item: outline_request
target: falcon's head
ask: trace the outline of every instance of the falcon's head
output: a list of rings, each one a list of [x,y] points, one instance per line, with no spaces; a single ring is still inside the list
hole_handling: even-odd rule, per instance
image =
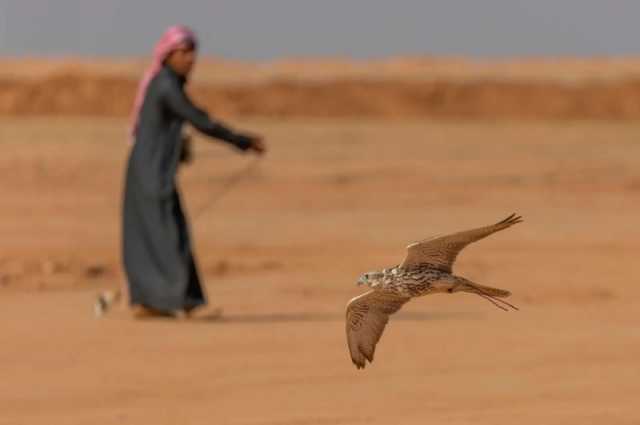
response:
[[[384,276],[384,273],[376,271],[372,272],[367,272],[360,276],[357,283],[358,286],[362,285],[366,285],[372,288],[376,287],[381,283]]]

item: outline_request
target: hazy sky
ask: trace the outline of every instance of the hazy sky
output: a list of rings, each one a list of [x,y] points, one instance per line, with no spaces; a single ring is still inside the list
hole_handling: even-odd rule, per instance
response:
[[[0,55],[147,55],[166,26],[173,23],[187,23],[199,33],[204,53],[240,59],[265,59],[289,56],[338,55],[364,58],[406,54],[436,54],[488,56],[559,55],[606,55],[637,54],[640,50],[640,0],[180,0],[0,0]]]

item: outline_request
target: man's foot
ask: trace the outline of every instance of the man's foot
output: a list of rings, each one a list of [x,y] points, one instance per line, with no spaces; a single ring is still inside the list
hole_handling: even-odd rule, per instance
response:
[[[139,305],[133,306],[133,311],[132,313],[134,318],[138,319],[161,318],[174,318],[175,314],[172,312],[163,311],[148,307]]]
[[[215,308],[211,308],[207,311],[197,317],[201,320],[210,321],[218,321],[222,319],[223,317],[223,310],[220,306]]]
[[[196,310],[202,310],[203,306],[201,305],[197,305],[193,306],[190,306],[183,308],[182,313],[182,318],[187,319],[192,319],[196,314]]]

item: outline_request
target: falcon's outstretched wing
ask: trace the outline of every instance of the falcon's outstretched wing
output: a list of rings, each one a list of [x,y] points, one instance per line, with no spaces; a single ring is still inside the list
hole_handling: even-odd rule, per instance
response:
[[[347,340],[352,360],[358,369],[365,367],[365,359],[372,363],[376,346],[388,321],[390,315],[398,311],[410,298],[372,290],[351,300],[347,305],[346,318],[346,330]]]
[[[422,265],[428,265],[433,268],[439,269],[446,272],[451,273],[453,264],[460,251],[468,245],[486,237],[496,232],[507,228],[522,221],[522,217],[513,214],[505,219],[493,225],[487,226],[443,236],[437,237],[414,243],[407,247],[407,255],[400,267],[407,269]]]

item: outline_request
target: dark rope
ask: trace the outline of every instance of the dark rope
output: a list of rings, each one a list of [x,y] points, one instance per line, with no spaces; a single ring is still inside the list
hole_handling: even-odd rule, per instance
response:
[[[260,156],[256,156],[243,168],[231,174],[220,183],[220,188],[209,196],[195,211],[192,216],[194,221],[195,221],[216,204],[228,193],[244,179],[251,174],[254,169],[256,168],[261,158]]]

